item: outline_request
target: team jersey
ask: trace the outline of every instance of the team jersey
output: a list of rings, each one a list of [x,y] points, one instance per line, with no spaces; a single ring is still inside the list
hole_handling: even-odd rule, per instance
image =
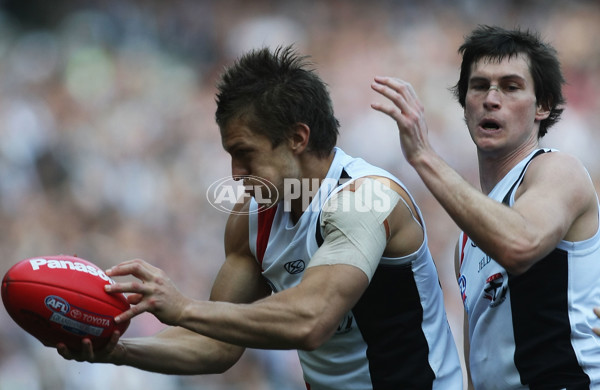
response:
[[[457,350],[447,320],[436,269],[428,248],[426,234],[422,245],[415,253],[401,258],[382,258],[367,289],[353,309],[344,316],[333,336],[315,351],[298,351],[307,389],[314,390],[423,389],[462,389],[462,375]],[[363,160],[350,157],[336,147],[334,159],[325,179],[309,206],[296,223],[292,222],[290,214],[281,203],[257,214],[257,203],[252,199],[250,218],[250,241],[251,250],[262,267],[262,273],[275,293],[298,285],[310,260],[323,240],[319,221],[321,208],[328,197],[338,189],[340,182],[371,175],[382,176],[403,184],[384,170],[370,165]],[[418,219],[423,220],[418,210]]]
[[[576,242],[560,241],[556,249],[521,275],[511,275],[493,259],[477,247],[463,232],[460,236],[460,264],[459,286],[469,320],[470,362],[472,380],[476,390],[499,389],[503,390],[522,389],[600,389],[600,339],[591,332],[596,318],[591,308],[598,305],[600,294],[600,231],[586,241]],[[530,161],[540,154],[554,151],[549,149],[540,149],[533,152],[513,168],[490,192],[489,197],[510,206],[514,203],[515,192],[524,176]]]

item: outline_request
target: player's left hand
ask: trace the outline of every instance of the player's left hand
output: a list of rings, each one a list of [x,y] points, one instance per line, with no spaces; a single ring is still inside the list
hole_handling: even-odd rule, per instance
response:
[[[125,348],[123,344],[119,342],[121,334],[115,330],[112,334],[109,343],[101,349],[95,351],[93,348],[92,341],[88,338],[83,338],[81,342],[81,349],[77,351],[69,349],[65,343],[59,343],[55,346],[59,354],[66,360],[74,360],[80,362],[92,362],[117,363],[119,358],[125,354]]]
[[[168,325],[176,325],[181,317],[184,308],[191,300],[183,295],[165,273],[160,269],[140,259],[135,259],[116,265],[105,272],[111,277],[132,275],[141,281],[126,282],[106,285],[106,292],[111,293],[126,293],[128,302],[132,305],[130,309],[115,317],[116,322],[126,321],[144,312],[150,312],[162,322]]]

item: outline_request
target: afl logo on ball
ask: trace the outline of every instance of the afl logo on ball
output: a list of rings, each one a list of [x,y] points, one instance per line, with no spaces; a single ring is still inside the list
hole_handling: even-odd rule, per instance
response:
[[[45,304],[47,308],[56,313],[66,314],[70,311],[70,306],[67,301],[60,297],[52,295],[45,297]]]

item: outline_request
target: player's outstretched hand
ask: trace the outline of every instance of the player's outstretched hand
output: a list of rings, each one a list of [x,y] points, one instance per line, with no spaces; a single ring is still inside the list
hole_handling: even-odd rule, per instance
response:
[[[595,307],[594,310],[594,312],[598,317],[600,320],[600,307]],[[599,337],[600,335],[600,327],[594,327],[593,329],[594,333],[596,333]]]
[[[144,312],[149,312],[156,316],[160,321],[168,325],[177,325],[184,309],[191,300],[180,293],[174,284],[162,270],[140,259],[134,259],[115,266],[105,272],[111,278],[130,275],[136,277],[140,281],[118,283],[105,286],[106,292],[111,293],[120,292],[128,294],[127,298],[131,308],[114,318],[117,323],[128,320]]]
[[[389,100],[384,102],[371,104],[371,108],[386,114],[395,120],[399,130],[402,150],[409,164],[417,158],[419,154],[425,150],[429,149],[428,136],[428,129],[425,121],[424,108],[411,84],[405,81],[396,78],[376,76],[371,86],[373,90]]]
[[[118,331],[114,331],[107,345],[101,349],[95,350],[93,348],[92,341],[88,338],[83,338],[81,344],[81,350],[77,351],[70,349],[63,343],[59,343],[56,347],[59,354],[64,358],[68,360],[75,360],[81,362],[114,362],[117,355],[123,352],[123,346],[119,344],[120,334]]]

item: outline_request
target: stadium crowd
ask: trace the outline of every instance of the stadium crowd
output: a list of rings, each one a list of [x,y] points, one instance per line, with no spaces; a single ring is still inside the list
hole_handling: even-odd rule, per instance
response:
[[[191,0],[127,2],[113,1],[52,2],[52,9],[42,1],[0,3],[0,275],[21,259],[47,254],[75,254],[106,268],[127,259],[142,258],[164,269],[186,295],[205,298],[223,258],[222,236],[227,215],[208,204],[206,191],[212,183],[230,174],[230,158],[221,148],[219,132],[214,120],[214,82],[223,66],[248,49],[294,43],[318,65],[319,74],[329,85],[341,130],[340,144],[349,154],[360,156],[398,175],[415,195],[425,215],[432,250],[440,273],[452,325],[462,322],[462,308],[451,261],[458,230],[401,157],[395,122],[369,108],[376,98],[369,86],[374,75],[397,75],[411,81],[427,109],[433,145],[468,180],[477,184],[475,151],[468,138],[460,107],[448,89],[457,81],[459,58],[456,51],[464,35],[479,23],[536,28],[557,47],[568,84],[565,90],[568,105],[562,119],[543,140],[545,144],[576,154],[589,169],[595,184],[600,185],[599,133],[594,126],[600,122],[600,40],[600,6],[595,1],[510,1],[491,4],[469,0],[447,3],[440,0],[412,1],[195,1]],[[25,333],[1,310],[0,315],[0,390],[145,388],[152,389],[303,389],[296,352],[248,350],[240,363],[224,375],[200,377],[171,377],[120,367],[69,362]],[[158,331],[163,326],[149,315],[134,319],[126,335],[145,335]]]

